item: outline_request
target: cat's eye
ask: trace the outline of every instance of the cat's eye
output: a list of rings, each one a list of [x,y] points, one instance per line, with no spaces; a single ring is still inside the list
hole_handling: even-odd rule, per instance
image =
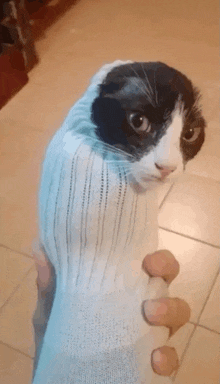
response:
[[[134,113],[129,113],[127,117],[130,125],[137,133],[146,132],[144,133],[149,133],[151,129],[150,123],[149,122],[147,118],[142,114],[138,112],[132,112]]]
[[[196,141],[196,140],[198,137],[200,133],[200,128],[198,127],[194,128],[192,127],[186,131],[183,136],[183,139],[186,141],[191,143],[192,142]]]

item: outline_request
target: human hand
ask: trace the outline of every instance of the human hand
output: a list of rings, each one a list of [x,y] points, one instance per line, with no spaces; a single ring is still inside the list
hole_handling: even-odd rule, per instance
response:
[[[170,331],[169,337],[176,333],[178,329],[188,322],[190,317],[190,307],[184,300],[177,298],[163,298],[144,302],[144,311],[146,319],[151,325],[164,326],[168,327]],[[160,250],[145,257],[143,261],[143,270],[148,273],[149,276],[154,277],[162,277],[169,285],[179,273],[179,264],[171,252],[167,250]],[[153,370],[158,374],[164,376],[170,376],[179,366],[179,362],[177,353],[175,349],[167,346],[163,346],[153,351],[151,357],[151,362]]]
[[[37,284],[38,290],[43,291],[48,287],[51,281],[52,270],[52,266],[48,259],[47,258],[45,253],[40,245],[40,243],[38,240],[34,240],[32,246],[33,253],[33,257],[35,261],[38,274],[37,280]]]
[[[170,337],[177,332],[177,330],[190,320],[190,309],[188,304],[184,300],[177,298],[162,298],[155,300],[149,300],[144,303],[144,310],[147,321],[152,325],[165,326],[169,328],[170,332]],[[143,268],[148,275],[155,277],[162,277],[169,285],[179,273],[179,265],[172,253],[167,250],[161,250],[145,257],[143,261]],[[179,366],[179,360],[175,349],[167,346],[163,346],[153,351],[151,360],[152,368],[157,374],[164,376],[170,376]],[[52,271],[52,267],[45,255],[37,240],[33,246],[33,255],[36,263],[38,274],[37,283],[39,291],[44,292],[51,282]],[[153,303],[157,303],[157,308],[153,309]]]

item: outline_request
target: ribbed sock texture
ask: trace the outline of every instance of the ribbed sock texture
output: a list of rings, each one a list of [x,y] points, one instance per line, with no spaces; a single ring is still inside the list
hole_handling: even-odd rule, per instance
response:
[[[169,384],[169,379],[153,374],[150,358],[152,350],[165,344],[168,334],[168,329],[149,326],[143,318],[142,309],[143,300],[168,294],[165,283],[160,279],[151,280],[141,269],[143,258],[157,249],[157,206],[156,191],[150,190],[139,194],[130,181],[128,169],[123,162],[117,162],[114,154],[109,155],[105,148],[89,132],[95,130],[90,118],[91,104],[97,92],[97,85],[106,70],[102,70],[93,80],[85,95],[71,110],[66,120],[49,145],[44,163],[40,195],[40,223],[41,241],[49,258],[54,266],[57,278],[55,298],[44,340],[33,384],[158,384]]]

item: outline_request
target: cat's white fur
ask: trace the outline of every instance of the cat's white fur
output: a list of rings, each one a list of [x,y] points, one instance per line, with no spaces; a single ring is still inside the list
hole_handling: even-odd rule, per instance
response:
[[[154,148],[147,154],[141,158],[140,162],[136,162],[131,165],[131,171],[133,176],[138,183],[143,187],[147,185],[152,181],[152,177],[160,179],[161,174],[155,163],[162,167],[174,169],[174,173],[173,171],[166,180],[174,180],[182,174],[184,168],[183,161],[183,157],[180,148],[180,138],[183,127],[183,121],[184,117],[182,108],[180,103],[178,102],[175,109],[172,114],[170,123],[165,134],[161,139],[158,145]]]

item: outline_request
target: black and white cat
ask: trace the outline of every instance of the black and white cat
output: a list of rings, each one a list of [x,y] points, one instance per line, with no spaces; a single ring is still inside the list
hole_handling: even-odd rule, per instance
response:
[[[99,93],[92,105],[92,118],[97,126],[96,133],[103,142],[116,146],[133,156],[131,169],[133,175],[137,181],[148,181],[148,178],[160,178],[164,168],[176,174],[182,173],[186,163],[198,153],[204,141],[204,133],[205,123],[198,105],[199,93],[188,78],[176,70],[160,62],[138,63],[125,64],[115,68],[110,71],[99,88]]]
[[[158,376],[152,370],[150,362],[151,352],[166,343],[168,329],[149,326],[142,315],[142,301],[167,295],[166,284],[159,278],[149,279],[142,270],[142,262],[146,254],[156,252],[158,245],[157,215],[158,211],[155,187],[168,177],[174,179],[185,170],[185,164],[198,153],[204,141],[205,122],[198,104],[199,92],[186,77],[178,71],[162,63],[156,62],[141,63],[117,61],[103,67],[94,77],[86,92],[70,111],[63,125],[49,144],[44,161],[40,193],[40,241],[55,270],[54,282],[56,286],[53,304],[34,378],[34,384],[71,384],[150,384],[169,383],[169,378]],[[36,312],[34,323],[36,330],[42,313]],[[42,297],[37,304],[42,309]],[[50,305],[45,301],[44,306]]]

